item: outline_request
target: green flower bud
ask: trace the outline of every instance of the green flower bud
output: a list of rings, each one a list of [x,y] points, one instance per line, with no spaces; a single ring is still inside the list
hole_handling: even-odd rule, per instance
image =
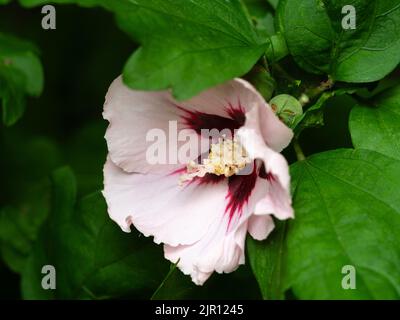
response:
[[[303,112],[302,105],[297,99],[290,95],[286,94],[282,94],[274,97],[269,103],[272,109],[275,113],[284,123],[290,127],[292,127],[298,118],[302,116]]]

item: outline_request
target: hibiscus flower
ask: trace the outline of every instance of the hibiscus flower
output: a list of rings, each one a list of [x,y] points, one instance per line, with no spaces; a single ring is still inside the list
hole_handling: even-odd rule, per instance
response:
[[[280,220],[294,217],[291,204],[289,171],[287,161],[279,152],[289,144],[293,133],[275,114],[259,93],[247,81],[236,79],[210,89],[187,101],[181,102],[175,100],[169,91],[152,92],[131,90],[124,85],[121,78],[117,78],[110,87],[106,97],[103,116],[110,122],[105,136],[109,153],[104,169],[104,187],[103,194],[107,202],[109,215],[124,231],[129,232],[132,224],[146,236],[152,236],[157,244],[163,243],[165,258],[174,263],[198,285],[202,285],[214,271],[221,273],[231,272],[245,262],[245,240],[247,232],[257,240],[264,240],[274,228],[273,215]],[[148,135],[155,130],[167,134],[164,144],[168,154],[161,155],[163,159],[169,156],[165,164],[149,161],[149,150],[154,142]],[[206,138],[201,132],[207,129],[227,130],[233,134],[229,138],[225,134],[215,139]],[[176,150],[189,145],[192,153],[185,164],[177,161]],[[199,147],[171,136],[171,123],[175,123],[178,134],[182,133]],[[234,150],[238,157],[229,158],[226,151]],[[208,145],[203,141],[212,141]]]

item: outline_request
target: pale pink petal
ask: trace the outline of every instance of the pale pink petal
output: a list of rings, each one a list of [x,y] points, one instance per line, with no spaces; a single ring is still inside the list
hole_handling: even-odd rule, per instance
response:
[[[275,226],[272,217],[269,215],[252,215],[249,220],[248,225],[248,231],[251,236],[256,240],[260,241],[266,239],[270,233],[271,233]]]
[[[176,131],[182,129],[181,118],[169,91],[155,92],[131,90],[122,83],[121,77],[118,77],[111,85],[106,96],[104,108],[103,117],[109,121],[109,125],[105,137],[106,138],[110,157],[114,163],[128,172],[155,173],[161,173],[170,172],[183,166],[176,158],[178,148],[184,144],[189,143],[193,144],[193,150],[197,150],[196,146],[200,146],[199,137],[195,131],[187,132],[188,138],[184,141],[177,141]],[[155,163],[148,160],[147,153],[150,146],[154,145],[158,138],[152,137],[149,132],[155,132],[160,133],[164,133],[166,138],[163,145],[165,148],[166,161],[161,163]],[[197,158],[201,151],[199,151],[192,160]]]
[[[206,91],[194,98],[184,102],[176,102],[168,92],[146,92],[129,90],[118,77],[110,87],[104,109],[104,118],[111,122],[106,134],[109,151],[109,157],[104,168],[104,196],[107,202],[109,215],[124,231],[129,232],[132,224],[146,236],[153,236],[156,243],[164,243],[165,257],[175,263],[186,274],[190,274],[195,284],[203,284],[213,272],[231,272],[245,262],[244,245],[247,230],[255,239],[264,240],[275,226],[270,213],[283,220],[293,216],[290,193],[290,177],[286,160],[277,152],[287,146],[294,133],[279,120],[268,105],[254,88],[244,80],[236,79]],[[218,183],[201,183],[195,180],[183,186],[179,186],[179,174],[177,170],[185,167],[173,153],[173,164],[169,156],[166,164],[149,163],[146,152],[155,141],[145,141],[149,130],[158,129],[166,133],[165,148],[170,149],[172,143],[177,143],[177,151],[185,143],[171,139],[170,121],[175,121],[179,133],[190,124],[186,117],[203,114],[218,116],[219,125],[231,117],[233,108],[239,116],[235,121],[244,124],[236,134],[251,158],[262,160],[268,177],[258,177],[255,170],[248,188],[255,186],[248,198],[234,192],[243,189],[240,180],[223,180]],[[201,144],[197,130],[205,123],[191,122],[190,140],[197,149],[192,159],[196,159],[198,155],[208,150],[207,144]],[[241,204],[231,202],[240,198]]]
[[[245,128],[253,130],[263,138],[265,143],[273,150],[279,152],[288,146],[290,142],[293,137],[293,131],[284,124],[275,114],[267,103],[260,105],[259,103],[253,102],[254,108],[250,108],[246,113],[246,120],[244,126]]]
[[[285,148],[290,142],[293,136],[293,132],[278,118],[264,99],[250,83],[242,79],[237,78],[226,83],[210,89],[206,91],[186,102],[180,104],[185,108],[191,110],[196,110],[207,113],[216,114],[222,116],[226,116],[226,108],[229,104],[234,107],[240,106],[245,113],[246,119],[245,126],[258,127],[266,143],[274,150],[279,152]]]
[[[198,134],[193,130],[187,134],[188,138],[184,141],[178,141],[178,133],[183,129],[190,129],[185,124],[184,116],[188,116],[184,110],[200,112],[230,118],[227,111],[230,105],[237,107],[240,101],[249,102],[254,98],[254,90],[240,80],[234,80],[215,88],[210,89],[191,99],[184,102],[176,102],[169,91],[141,91],[133,90],[124,85],[120,76],[111,85],[106,96],[104,107],[103,117],[110,122],[105,136],[111,160],[117,165],[128,172],[153,173],[161,173],[170,172],[186,164],[178,161],[177,150],[189,141],[191,145],[191,150],[195,150],[195,154],[190,160],[197,159],[200,154],[208,151],[207,144],[201,143]],[[156,164],[148,161],[147,152],[154,143],[156,138],[152,138],[149,134],[156,131],[165,133],[165,149],[166,159],[165,163]]]
[[[242,127],[237,134],[238,138],[242,141],[243,145],[250,156],[255,159],[261,159],[264,163],[266,172],[269,174],[268,183],[269,181],[268,192],[266,197],[256,205],[255,214],[264,214],[268,213],[273,214],[280,219],[285,219],[294,217],[293,209],[291,205],[290,182],[289,168],[286,159],[280,154],[269,148],[264,142],[261,136],[255,131],[246,127]]]
[[[269,106],[266,108],[260,108],[260,125],[262,134],[264,138],[268,145],[275,151],[280,152],[288,146],[293,137],[293,131],[284,124],[275,114]]]
[[[200,153],[207,152],[205,144],[200,143],[199,137],[195,131],[188,133],[186,141],[177,141],[175,126],[172,122],[176,123],[176,130],[188,129],[184,122],[185,110],[200,112],[229,118],[228,110],[232,107],[242,109],[246,116],[246,124],[255,123],[260,129],[265,140],[270,147],[279,151],[288,144],[292,136],[292,132],[276,117],[271,109],[255,89],[247,81],[236,79],[205,91],[199,95],[184,102],[178,102],[174,100],[169,91],[159,91],[155,92],[131,90],[122,83],[121,76],[111,84],[106,97],[103,115],[110,123],[105,136],[112,161],[127,172],[156,173],[162,173],[169,172],[180,167],[183,163],[178,161],[176,151],[183,145],[189,142],[193,150],[197,150],[191,160],[196,159]],[[150,163],[146,157],[150,146],[154,145],[155,139],[148,136],[150,131],[157,129],[165,134],[166,163]],[[247,119],[253,114],[252,119]]]
[[[263,206],[264,210],[267,210],[274,213],[275,217],[281,220],[284,220],[290,218],[294,218],[294,211],[292,207],[289,193],[284,189],[282,187],[278,182],[273,182],[269,193],[266,198],[259,204]]]
[[[103,194],[107,202],[109,215],[124,231],[129,232],[131,223],[146,236],[153,236],[156,243],[165,243],[174,246],[181,244],[191,244],[201,239],[223,214],[225,209],[226,196],[228,188],[225,180],[217,184],[209,184],[200,185],[194,182],[183,186],[178,185],[179,175],[158,176],[160,175],[128,173],[116,166],[112,161],[108,160],[104,168],[104,189]]]
[[[248,222],[252,224],[251,229],[252,235],[257,237],[264,238],[274,227],[272,220],[268,220],[269,216],[257,217],[253,218],[253,213],[259,201],[265,198],[268,186],[265,179],[257,178],[255,186],[248,200],[243,207],[241,211],[236,213],[234,219],[230,220],[228,215],[222,212],[218,221],[215,221],[203,238],[191,245],[172,246],[168,245],[164,246],[165,257],[172,262],[175,263],[179,260],[178,266],[185,274],[190,275],[193,281],[199,285],[203,284],[214,271],[221,273],[228,273],[234,271],[237,267],[245,262],[244,247],[245,239],[249,225]],[[266,225],[262,224],[267,221]]]
[[[225,83],[209,89],[186,101],[178,102],[179,105],[188,110],[195,111],[199,111],[203,113],[213,114],[226,117],[228,116],[227,109],[231,107],[237,108],[242,106],[244,113],[253,108],[253,104],[255,103],[259,105],[265,105],[265,102],[251,84],[244,80],[237,78]]]
[[[270,174],[270,178],[268,179],[269,185],[269,190],[266,198],[258,203],[259,208],[263,207],[264,212],[268,212],[273,213],[278,219],[283,220],[294,217],[294,211],[292,207],[292,202],[290,190],[290,178],[288,165],[286,159],[281,154],[273,152],[266,151],[262,159],[265,163],[266,169]],[[267,211],[266,207],[270,209]]]
[[[247,221],[241,224],[235,229],[228,232],[227,229],[228,217],[222,216],[219,221],[214,223],[205,237],[192,245],[186,246],[175,246],[164,245],[164,251],[165,257],[169,260],[174,263],[178,262],[178,266],[184,274],[190,275],[194,283],[201,285],[207,280],[214,271],[221,273],[228,273],[236,270],[239,265],[244,263],[245,259],[244,254],[244,244],[247,231]]]

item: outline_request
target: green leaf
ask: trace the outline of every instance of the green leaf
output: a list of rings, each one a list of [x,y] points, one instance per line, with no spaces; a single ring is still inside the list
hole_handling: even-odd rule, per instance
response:
[[[135,89],[152,90],[159,90],[172,87],[175,96],[179,99],[187,99],[205,89],[226,81],[237,76],[241,76],[248,72],[264,52],[266,47],[265,42],[261,41],[255,31],[243,5],[240,0],[222,1],[213,1],[199,0],[195,1],[179,0],[135,0],[132,4],[132,10],[118,11],[117,15],[121,26],[143,45],[131,56],[124,69],[124,80],[126,84]]]
[[[384,92],[373,100],[374,107],[361,104],[356,105],[351,112],[349,124],[353,143],[356,148],[363,148],[377,151],[388,156],[400,159],[400,85]]]
[[[266,0],[275,10],[278,6],[279,0]]]
[[[264,299],[272,299],[276,300],[284,298],[283,275],[283,253],[286,224],[288,222],[283,222],[275,221],[275,228],[272,233],[265,241],[259,241],[255,240],[249,236],[246,241],[250,265],[257,280]]]
[[[346,0],[327,0],[323,1],[311,0],[282,0],[278,9],[278,23],[285,36],[289,50],[299,65],[307,71],[314,73],[327,73],[335,80],[358,83],[375,81],[381,79],[395,68],[400,63],[400,34],[396,31],[400,26],[400,6],[397,0],[361,0],[350,3]],[[356,8],[356,29],[342,29],[342,20],[345,15],[341,13],[342,7],[351,4]]]
[[[50,206],[50,185],[48,176],[53,169],[61,164],[60,154],[58,149],[51,140],[41,137],[33,137],[29,138],[15,134],[16,128],[8,129],[2,138],[0,148],[7,157],[0,158],[0,174],[3,181],[7,181],[7,188],[3,188],[2,194],[8,205],[0,209],[0,240],[1,252],[3,259],[10,269],[18,273],[22,272],[33,243],[37,238],[38,230],[45,220],[48,214]]]
[[[23,114],[25,107],[25,95],[36,96],[40,95],[43,88],[43,70],[39,59],[37,56],[37,49],[31,44],[25,41],[16,38],[12,36],[0,33],[0,98],[2,99],[3,115],[3,122],[8,126],[14,124]]]
[[[249,73],[244,76],[244,79],[248,80],[257,90],[263,97],[266,101],[270,100],[275,90],[276,83],[274,79],[268,70],[261,64],[257,64]]]
[[[195,289],[195,285],[191,281],[189,277],[182,274],[177,267],[176,264],[171,264],[169,272],[156,290],[151,297],[151,300],[175,300],[188,298],[192,294]]]
[[[301,116],[297,118],[295,123],[293,125],[294,131],[297,137],[302,131],[307,128],[322,126],[324,125],[324,114],[326,102],[333,97],[355,92],[356,89],[352,88],[341,88],[331,91],[327,92],[323,92],[319,97],[317,101],[306,110]]]
[[[26,238],[25,231],[21,230],[18,222],[21,216],[16,208],[6,207],[0,210],[0,232],[1,250],[2,258],[9,267],[9,268],[15,272],[20,272],[23,268],[26,258],[29,253],[32,239]]]
[[[18,70],[14,70],[0,66],[0,97],[2,101],[2,108],[3,110],[2,115],[3,123],[8,126],[13,125],[23,114],[25,110],[25,100],[23,88],[24,86],[24,78],[22,74]]]
[[[126,84],[134,89],[143,90],[159,90],[172,88],[175,97],[182,100],[190,98],[203,90],[247,73],[262,55],[265,51],[267,39],[263,40],[255,29],[246,9],[241,0],[218,1],[198,0],[194,1],[180,0],[144,0],[126,1],[94,0],[86,3],[82,1],[72,0],[59,0],[55,3],[76,3],[87,6],[100,5],[115,13],[120,27],[125,31],[136,41],[143,45],[129,59],[124,68],[123,76]],[[32,6],[49,2],[41,0],[21,0],[24,5]],[[272,27],[272,16],[260,27]]]
[[[22,284],[23,296],[28,299],[67,298],[101,299],[127,296],[136,297],[149,297],[162,280],[167,268],[167,264],[163,259],[159,248],[149,239],[139,237],[137,233],[125,234],[108,216],[104,199],[100,193],[89,195],[76,203],[76,182],[73,174],[67,167],[56,171],[53,176],[53,207],[49,219],[42,229],[37,242],[22,276]],[[43,290],[41,286],[42,275],[41,270],[44,265],[52,265],[56,268],[57,280],[57,290]]]
[[[8,267],[15,272],[20,273],[24,270],[25,264],[32,249],[33,244],[37,238],[38,231],[40,227],[44,222],[48,214],[48,185],[46,179],[37,184],[35,190],[32,191],[35,198],[22,203],[17,207],[13,206],[9,206],[5,207],[0,210],[0,235],[1,253],[4,260]]]
[[[326,92],[321,95],[318,99],[315,104],[308,108],[300,117],[296,119],[296,121],[293,126],[296,136],[299,136],[302,131],[307,128],[313,127],[324,126],[324,110],[325,102],[329,100],[330,98],[334,96],[335,92],[333,91],[331,92]]]
[[[277,34],[273,35],[268,38],[268,46],[266,51],[266,55],[269,62],[273,63],[277,62],[289,54],[286,42],[283,36],[279,31]]]
[[[208,279],[204,285],[200,286],[195,285],[191,280],[189,276],[185,275],[177,268],[171,264],[170,270],[160,285],[151,297],[154,300],[174,300],[197,299],[236,299],[260,299],[260,294],[259,289],[250,268],[246,265],[240,267],[235,272],[227,274],[219,274],[215,273]],[[245,290],[237,290],[237,288],[245,288]]]
[[[108,1],[110,0],[19,0],[20,4],[26,7],[32,7],[47,4],[55,4],[53,3],[60,4],[77,4],[84,7],[90,7],[94,6],[99,5]],[[112,0],[115,1],[123,1],[121,0]]]
[[[400,199],[397,194],[400,187],[400,162],[376,152],[365,150],[342,149],[318,154],[291,166],[291,175],[296,186],[293,198],[296,218],[289,222],[286,241],[287,263],[286,288],[292,287],[295,296],[302,299],[400,299],[400,239],[398,231],[400,227]],[[344,290],[341,285],[343,277],[342,267],[350,264],[356,268],[356,289]]]
[[[87,123],[86,125],[79,129],[77,129],[64,148],[66,157],[66,162],[70,165],[77,177],[79,191],[81,195],[86,195],[102,188],[103,186],[103,175],[102,173],[105,159],[107,155],[107,147],[105,142],[102,138],[106,130],[107,124],[100,120]]]
[[[246,6],[255,25],[257,31],[262,38],[265,39],[269,36],[275,34],[274,21],[274,16],[270,9],[268,3],[264,0],[243,0]]]

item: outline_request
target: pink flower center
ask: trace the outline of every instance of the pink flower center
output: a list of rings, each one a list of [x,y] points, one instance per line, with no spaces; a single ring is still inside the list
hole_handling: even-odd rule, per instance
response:
[[[267,179],[269,180],[273,178],[270,174],[266,172],[264,165],[257,164],[254,160],[253,171],[247,175],[234,175],[227,177],[223,175],[219,175],[208,173],[201,177],[196,177],[188,183],[196,182],[200,185],[216,184],[228,179],[228,192],[226,196],[228,202],[225,209],[225,213],[229,215],[229,224],[236,215],[241,215],[244,207],[247,204],[256,184],[257,178]],[[239,101],[238,106],[234,107],[230,102],[225,110],[226,114],[223,116],[196,111],[188,110],[180,106],[176,106],[185,113],[181,116],[187,128],[195,130],[200,135],[203,128],[209,130],[216,129],[220,131],[226,129],[230,129],[233,137],[234,131],[245,124],[245,111]]]

